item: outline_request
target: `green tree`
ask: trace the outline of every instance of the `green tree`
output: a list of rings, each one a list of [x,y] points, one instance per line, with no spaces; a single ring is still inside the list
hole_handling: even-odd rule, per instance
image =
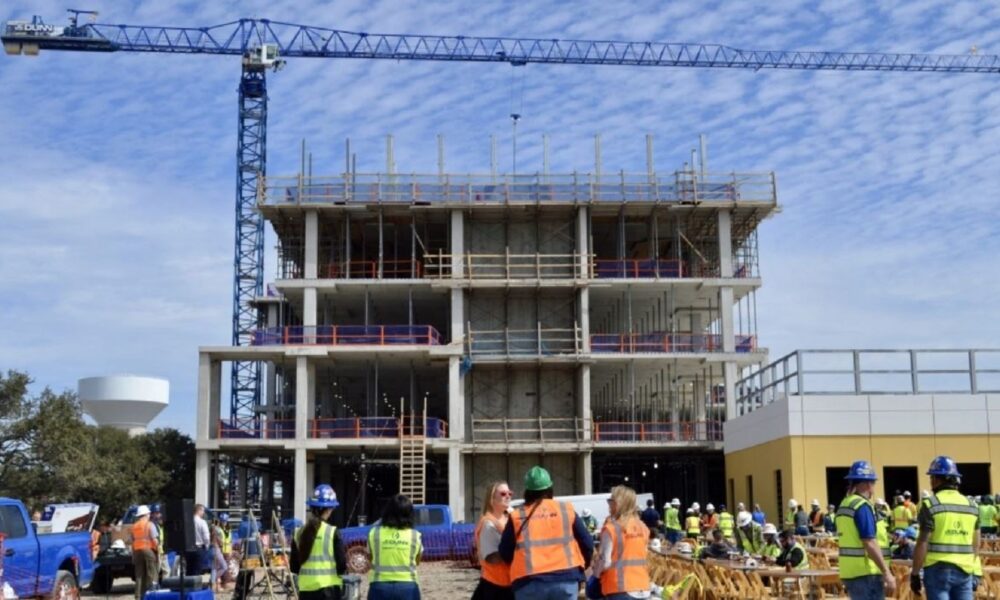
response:
[[[136,439],[151,464],[167,475],[163,484],[157,488],[148,490],[150,501],[154,499],[163,500],[167,499],[194,498],[195,464],[195,444],[190,437],[173,428],[159,428]]]

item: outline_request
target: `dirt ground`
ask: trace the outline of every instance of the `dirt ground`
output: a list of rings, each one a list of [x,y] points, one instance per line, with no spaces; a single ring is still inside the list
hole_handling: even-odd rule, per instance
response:
[[[469,600],[478,580],[479,571],[457,563],[436,562],[421,564],[418,573],[423,600]],[[115,580],[113,588],[109,594],[95,594],[88,590],[83,590],[82,597],[96,600],[100,598],[123,600],[134,598],[134,583],[129,578],[120,578]],[[221,600],[231,600],[232,592],[228,591],[215,596]],[[367,586],[367,578],[362,585],[362,599],[366,598]]]

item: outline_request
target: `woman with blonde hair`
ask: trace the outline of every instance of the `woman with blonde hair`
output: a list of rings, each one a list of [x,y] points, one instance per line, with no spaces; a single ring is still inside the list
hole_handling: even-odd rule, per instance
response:
[[[472,598],[476,600],[513,600],[509,567],[499,554],[501,535],[507,523],[512,493],[506,481],[495,481],[488,486],[484,497],[481,517],[475,531],[474,542],[481,570],[481,578]]]
[[[629,600],[637,598],[650,598],[651,582],[647,565],[647,545],[649,538],[649,530],[640,518],[635,491],[628,486],[620,485],[613,488],[608,502],[609,516],[605,522],[600,537],[600,554],[594,565],[594,575],[599,578],[601,593],[607,600]]]

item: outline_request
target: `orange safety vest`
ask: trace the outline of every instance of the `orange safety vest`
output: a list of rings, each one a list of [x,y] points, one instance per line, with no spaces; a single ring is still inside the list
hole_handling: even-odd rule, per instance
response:
[[[132,547],[133,551],[150,550],[156,551],[157,547],[157,540],[151,534],[150,523],[149,519],[144,517],[140,519],[133,524],[131,529],[132,537]]]
[[[510,566],[510,574],[512,582],[535,575],[574,568],[584,569],[584,561],[578,545],[573,537],[573,524],[576,518],[576,514],[571,504],[550,499],[542,499],[529,510],[524,506],[519,507],[511,516],[511,523],[516,536],[516,543],[513,561]]]
[[[496,563],[490,563],[480,558],[481,577],[485,580],[498,586],[505,587],[511,587],[510,566],[504,562]],[[502,533],[503,529],[499,520],[491,515],[487,514],[482,516],[476,527],[474,536],[476,552],[478,556],[480,535],[483,529],[487,523],[491,523],[496,527],[497,531]]]
[[[623,593],[650,590],[650,578],[647,566],[647,544],[650,530],[637,518],[633,517],[623,526],[613,519],[607,520],[602,531],[602,540],[610,538],[613,545],[610,564],[606,565],[600,576],[601,590],[604,596]]]

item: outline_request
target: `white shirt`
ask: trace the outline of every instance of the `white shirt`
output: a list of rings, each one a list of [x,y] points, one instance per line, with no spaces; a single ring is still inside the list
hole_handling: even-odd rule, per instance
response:
[[[196,546],[204,548],[208,548],[210,545],[210,535],[207,523],[202,517],[194,516],[195,542]]]
[[[501,533],[493,522],[487,520],[480,532],[480,536],[478,542],[478,552],[480,560],[484,560],[491,554],[498,552],[501,538]]]

